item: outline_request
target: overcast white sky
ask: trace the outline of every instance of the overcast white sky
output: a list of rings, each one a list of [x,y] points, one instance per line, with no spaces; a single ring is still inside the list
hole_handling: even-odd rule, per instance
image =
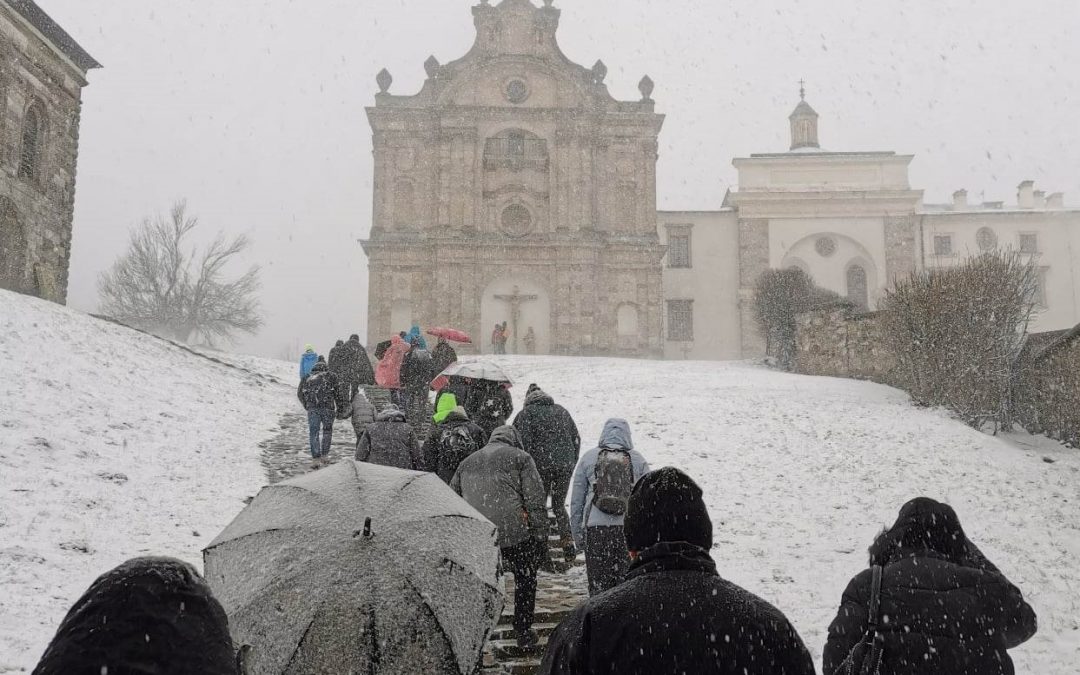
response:
[[[394,93],[414,93],[424,80],[423,62],[430,53],[445,63],[466,53],[474,35],[468,0],[37,0],[106,67],[91,74],[84,100],[69,303],[83,309],[96,309],[95,277],[123,251],[129,228],[183,196],[208,229],[250,234],[256,242],[250,261],[262,264],[267,325],[259,337],[241,341],[238,349],[273,355],[308,341],[325,351],[338,336],[365,332],[366,264],[357,240],[369,231],[371,211],[371,140],[363,106],[373,103],[375,73],[385,65],[395,75]],[[637,100],[637,81],[647,72],[656,82],[657,109],[668,116],[661,140],[658,193],[661,209],[715,209],[735,179],[731,157],[787,149],[787,116],[797,101],[797,80],[807,78],[809,100],[822,116],[822,143],[829,150],[891,150],[915,154],[911,182],[931,201],[946,201],[953,190],[966,186],[974,199],[1014,201],[1016,184],[1031,177],[1046,191],[1067,191],[1066,202],[1080,204],[1080,39],[1080,1],[1032,0],[1022,4],[978,0],[555,0],[563,11],[560,42],[568,57],[588,66],[601,57],[610,68],[607,82],[615,97]]]

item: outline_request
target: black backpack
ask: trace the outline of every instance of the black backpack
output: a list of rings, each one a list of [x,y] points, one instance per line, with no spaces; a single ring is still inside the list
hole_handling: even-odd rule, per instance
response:
[[[439,448],[439,466],[449,474],[453,474],[462,461],[479,449],[477,442],[470,432],[468,424],[456,424],[452,426],[446,426],[440,431]]]
[[[305,408],[309,410],[320,408],[326,408],[331,409],[335,408],[335,391],[329,374],[324,371],[311,374],[305,381],[302,390]]]
[[[872,565],[872,586],[866,631],[860,640],[856,643],[842,663],[834,670],[834,675],[880,675],[883,652],[884,635],[879,631],[880,619],[880,594],[883,572],[882,565]]]
[[[629,451],[619,448],[601,448],[595,466],[595,483],[593,489],[593,504],[601,511],[607,514],[617,516],[625,514],[628,500],[634,485],[633,465]]]

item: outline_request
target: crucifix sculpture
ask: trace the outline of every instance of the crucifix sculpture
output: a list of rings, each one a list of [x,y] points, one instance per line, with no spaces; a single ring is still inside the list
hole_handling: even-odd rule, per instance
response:
[[[511,320],[513,336],[513,353],[518,354],[518,341],[521,306],[525,302],[537,300],[538,296],[534,294],[521,294],[519,287],[514,286],[512,294],[508,295],[504,294],[495,294],[494,299],[509,303],[511,311]]]

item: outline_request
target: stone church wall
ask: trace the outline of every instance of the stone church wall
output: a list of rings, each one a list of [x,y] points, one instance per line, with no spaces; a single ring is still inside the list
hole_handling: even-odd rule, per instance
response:
[[[0,286],[62,303],[66,301],[71,243],[82,87],[86,84],[84,75],[65,62],[49,47],[0,6],[0,221],[0,235],[5,239],[7,260],[0,260]],[[30,109],[37,110],[43,122],[39,145],[40,150],[33,177],[19,176],[24,124]]]
[[[903,388],[906,382],[899,370],[897,356],[885,346],[883,312],[857,313],[846,307],[837,307],[803,314],[797,318],[797,335],[795,371],[803,374],[863,379]]]

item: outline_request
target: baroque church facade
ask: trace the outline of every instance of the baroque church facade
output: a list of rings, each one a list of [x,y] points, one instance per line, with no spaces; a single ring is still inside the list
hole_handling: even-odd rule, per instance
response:
[[[413,325],[445,325],[470,331],[480,351],[492,351],[487,337],[496,323],[508,322],[511,353],[527,351],[521,338],[532,328],[536,352],[734,360],[762,355],[765,346],[753,319],[753,289],[758,276],[768,268],[800,267],[818,283],[868,310],[877,309],[891,283],[917,270],[955,264],[969,253],[1007,245],[1033,256],[1040,268],[1040,310],[1033,330],[1066,329],[1080,320],[1080,210],[1065,208],[1062,195],[1037,192],[1029,180],[1019,186],[1017,204],[970,204],[961,189],[949,205],[927,205],[907,177],[913,156],[886,152],[829,152],[820,147],[817,114],[803,96],[790,116],[791,148],[735,159],[738,187],[716,196],[716,210],[658,212],[656,205],[657,138],[665,118],[655,112],[651,79],[641,79],[641,101],[615,101],[607,91],[602,61],[587,69],[566,59],[555,40],[560,13],[548,0],[539,8],[529,0],[505,0],[494,6],[485,1],[473,8],[477,37],[468,54],[446,66],[429,57],[426,83],[415,96],[389,94],[393,78],[384,70],[377,79],[381,91],[367,113],[374,133],[375,174],[373,228],[363,245],[369,259],[369,343]]]
[[[555,41],[560,12],[548,2],[538,8],[528,0],[504,0],[497,7],[484,3],[472,8],[477,33],[473,48],[461,59],[442,65],[432,57],[425,64],[427,79],[419,93],[407,97],[389,93],[393,78],[385,70],[378,75],[380,91],[368,113],[374,136],[374,207],[371,237],[362,244],[369,259],[369,342],[374,343],[415,323],[425,326],[445,325],[468,330],[484,350],[495,323],[508,323],[510,351],[525,351],[524,336],[531,330],[540,353],[661,355],[663,348],[662,247],[656,225],[656,176],[657,140],[664,118],[655,112],[649,78],[642,79],[640,101],[616,101],[605,86],[606,66],[598,61],[591,69],[570,62]]]
[[[87,84],[87,71],[101,66],[32,0],[0,0],[0,183],[0,288],[28,293],[62,304],[66,301],[71,243],[82,90]]]

